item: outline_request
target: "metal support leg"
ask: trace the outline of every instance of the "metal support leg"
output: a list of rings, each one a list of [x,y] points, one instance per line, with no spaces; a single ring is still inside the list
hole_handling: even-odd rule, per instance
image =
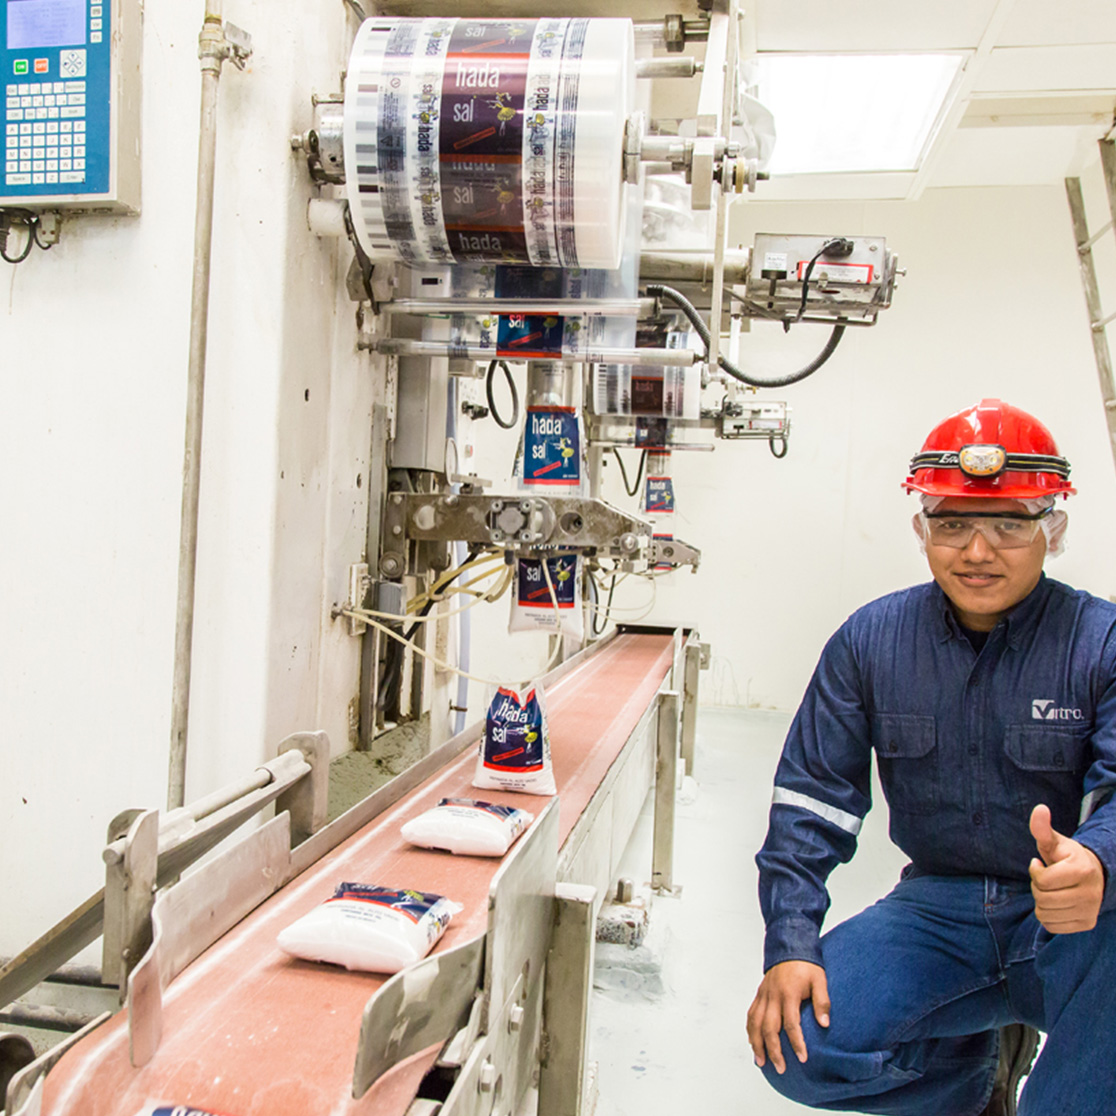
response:
[[[586,1054],[588,1015],[591,992],[595,942],[594,912],[596,889],[588,885],[559,884],[556,889],[555,922],[547,963],[544,996],[544,1030],[543,1053],[539,1082],[538,1116],[580,1116],[586,1108]]]
[[[684,771],[685,775],[692,775],[694,766],[699,678],[701,651],[700,644],[690,641],[685,648],[681,751],[685,766]]]
[[[140,813],[129,825],[121,852],[111,829],[108,835],[110,844],[105,850],[106,876],[104,899],[103,979],[105,983],[119,985],[122,1004],[126,996],[127,976],[151,945],[151,917],[158,866],[159,811],[148,810]]]
[[[679,695],[676,691],[663,691],[659,698],[653,839],[652,886],[660,892],[677,893],[673,881],[673,849],[678,750],[678,717]]]

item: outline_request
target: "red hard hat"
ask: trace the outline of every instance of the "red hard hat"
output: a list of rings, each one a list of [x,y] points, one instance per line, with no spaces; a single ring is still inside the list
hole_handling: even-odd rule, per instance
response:
[[[911,474],[902,485],[907,490],[938,496],[981,497],[1024,499],[1062,494],[1065,498],[1076,492],[1069,482],[1070,463],[1060,455],[1050,431],[1030,414],[997,399],[985,399],[975,406],[952,415],[932,430],[920,451],[910,463]]]

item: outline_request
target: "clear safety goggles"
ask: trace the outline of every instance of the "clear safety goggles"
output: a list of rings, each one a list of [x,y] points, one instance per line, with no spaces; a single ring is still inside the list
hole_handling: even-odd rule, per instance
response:
[[[1024,548],[1033,543],[1041,529],[1041,521],[1051,514],[1052,508],[1046,508],[1037,513],[1011,512],[994,513],[957,511],[920,513],[926,541],[933,545],[964,549],[971,541],[978,530],[990,546],[996,549]]]

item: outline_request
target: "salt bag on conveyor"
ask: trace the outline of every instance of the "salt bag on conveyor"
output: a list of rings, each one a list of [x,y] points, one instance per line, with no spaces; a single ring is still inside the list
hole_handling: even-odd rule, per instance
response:
[[[550,743],[544,694],[540,686],[533,684],[521,691],[501,686],[489,702],[484,731],[481,739],[473,786],[484,789],[497,789],[539,795],[555,795],[556,790],[551,761]]]
[[[420,847],[445,850],[457,855],[502,856],[533,819],[533,815],[521,809],[465,798],[443,798],[436,806],[404,824],[400,833],[406,841]]]
[[[395,973],[424,957],[444,932],[452,917],[464,908],[442,896],[411,890],[347,882],[338,886],[333,897],[280,932],[276,942],[283,951],[297,958],[341,965],[348,969],[384,973]]]

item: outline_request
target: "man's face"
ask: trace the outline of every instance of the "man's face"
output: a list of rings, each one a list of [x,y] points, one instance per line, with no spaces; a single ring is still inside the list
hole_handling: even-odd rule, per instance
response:
[[[1042,531],[1038,531],[1030,545],[1014,548],[993,547],[980,531],[975,531],[964,549],[936,544],[926,537],[926,552],[932,576],[952,603],[962,624],[974,631],[990,631],[1004,614],[1028,595],[1039,581],[1046,552],[1046,539]],[[948,498],[933,511],[935,516],[951,511],[985,512],[991,515],[1004,512],[1027,513],[1024,504],[1015,500],[974,498]]]

